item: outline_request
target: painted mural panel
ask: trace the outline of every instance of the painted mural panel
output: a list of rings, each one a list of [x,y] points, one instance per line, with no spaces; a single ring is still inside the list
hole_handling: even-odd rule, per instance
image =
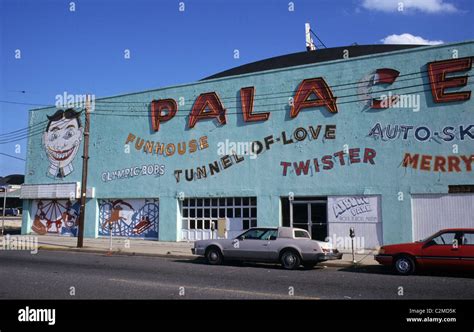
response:
[[[78,201],[72,202],[68,200],[35,200],[33,203],[32,215],[34,216],[31,230],[40,235],[51,234],[56,234],[64,236],[77,236],[79,211],[80,211],[80,202]]]
[[[99,201],[99,221],[98,230],[99,236],[109,236],[111,231],[113,236],[118,236],[153,239],[158,239],[159,223],[159,203],[158,199],[103,199]]]
[[[74,169],[72,163],[79,149],[83,134],[83,130],[80,119],[81,112],[77,112],[71,108],[66,110],[57,110],[53,115],[47,115],[48,122],[43,135],[43,142],[44,148],[49,160],[48,176],[55,178],[63,178],[72,173]]]

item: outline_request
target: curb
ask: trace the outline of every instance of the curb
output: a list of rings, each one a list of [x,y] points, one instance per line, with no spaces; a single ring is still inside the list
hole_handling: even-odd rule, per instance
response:
[[[111,253],[107,250],[95,249],[67,247],[43,246],[39,246],[38,250],[56,251],[75,252],[84,253],[107,254],[111,256],[131,256],[152,257],[156,257],[178,259],[196,259],[200,257],[195,255],[181,255],[171,254],[149,253],[134,252],[116,251],[112,251]],[[364,264],[348,262],[322,262],[319,266],[333,267],[342,268],[352,267],[357,268],[361,268],[369,266],[374,266],[378,264]]]
[[[175,259],[184,258],[186,259],[197,258],[200,256],[188,255],[165,254],[153,253],[130,252],[120,251],[115,250],[111,252],[107,251],[109,250],[93,249],[83,248],[65,247],[43,246],[39,246],[37,250],[57,251],[74,252],[85,253],[106,254],[110,254],[110,256],[118,255],[119,256],[134,256],[153,257],[173,258]]]

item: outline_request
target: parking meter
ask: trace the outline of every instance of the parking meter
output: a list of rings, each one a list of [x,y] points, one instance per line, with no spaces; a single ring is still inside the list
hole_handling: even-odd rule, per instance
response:
[[[352,227],[351,226],[349,234],[351,238],[352,252],[352,261],[354,265],[356,263],[354,249],[354,245],[355,229]]]
[[[351,227],[350,230],[350,237],[353,238],[355,237],[355,231],[353,227]]]

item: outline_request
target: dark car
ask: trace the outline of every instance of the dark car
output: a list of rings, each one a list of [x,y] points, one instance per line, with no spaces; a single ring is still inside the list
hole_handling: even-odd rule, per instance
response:
[[[414,243],[395,244],[382,246],[374,259],[381,264],[393,267],[396,272],[403,275],[412,274],[418,269],[433,268],[439,268],[457,270],[467,270],[474,271],[474,228],[461,229],[444,229],[425,239]]]
[[[5,216],[18,216],[19,214],[20,213],[18,208],[6,208],[5,211]],[[0,215],[3,215],[3,211],[2,210]]]

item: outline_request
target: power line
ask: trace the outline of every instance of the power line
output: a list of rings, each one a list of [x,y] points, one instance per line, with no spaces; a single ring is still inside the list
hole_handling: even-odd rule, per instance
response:
[[[136,117],[153,117],[149,114],[133,114],[136,113],[145,113],[139,111],[124,113],[119,113],[116,111],[95,110],[91,115],[110,116]],[[373,98],[364,98],[360,99],[352,100],[341,102],[337,102],[337,105],[356,103],[373,100]],[[262,112],[287,112],[287,109],[264,109],[258,108]],[[407,94],[412,94],[426,92],[431,90],[426,88],[425,90],[413,91],[407,92]],[[176,114],[175,117],[185,117],[190,116],[187,114]],[[236,114],[240,114],[240,112],[226,112],[226,115]],[[281,106],[281,104],[269,104],[263,106]],[[203,114],[202,117],[204,117],[207,115]]]
[[[348,82],[339,84],[331,85],[331,91],[337,91],[348,90],[346,89],[333,89],[341,86],[360,85],[364,83],[369,83],[373,82],[373,78],[368,80],[365,80]],[[0,103],[16,104],[23,105],[34,106],[51,107],[58,107],[55,105],[49,105],[38,103],[30,103],[4,100],[0,100]],[[149,104],[149,101],[137,101],[139,102],[131,101],[113,101],[99,100],[95,100],[94,103],[116,103],[120,104],[139,103],[145,103]],[[427,77],[429,77],[422,74],[429,72],[426,70],[422,70],[424,71],[420,71],[399,75],[397,78],[421,74],[420,79]],[[278,94],[287,93],[294,93],[294,89],[293,91],[285,91],[273,92],[265,94],[260,94],[257,96],[262,96]],[[223,97],[219,99],[225,100],[228,99],[236,99],[236,97]],[[419,78],[408,78],[410,79],[400,80],[398,78],[396,82],[400,82]],[[105,99],[115,98],[113,97],[106,97]],[[151,90],[154,91],[158,91],[161,89]],[[298,82],[301,80],[296,80],[294,81]],[[469,77],[473,75],[468,75]],[[63,106],[66,107],[67,105]]]
[[[374,91],[374,93],[380,94],[381,93],[401,90],[428,85],[431,83],[423,83],[421,84],[416,84],[402,87],[385,89],[383,90]],[[361,96],[367,95],[367,93],[359,93],[342,96],[334,96],[338,100],[345,98]],[[260,108],[262,107],[280,105],[280,103],[277,104],[273,103],[272,104],[268,104],[254,105]],[[139,110],[135,111],[130,111],[130,113],[138,113],[149,112],[149,110]],[[237,105],[235,106],[228,106],[224,109],[237,109],[241,107]],[[137,107],[139,106],[121,105],[117,105],[113,107]],[[265,100],[279,98],[283,98],[286,96],[281,96],[279,97],[271,97],[265,98]],[[96,108],[94,112],[107,111],[102,109]],[[420,92],[430,91],[430,89],[423,90]],[[474,84],[474,82],[470,82],[465,85]],[[176,114],[175,116],[184,116],[182,115]],[[317,99],[325,101],[327,99]],[[331,101],[329,99],[326,101]],[[409,92],[412,93],[414,92]],[[123,111],[125,110],[120,110]]]
[[[133,117],[151,117],[151,114],[138,114],[141,113],[149,113],[149,110],[134,111],[130,111],[126,113],[119,113],[125,110],[103,110],[97,109],[91,114],[95,115],[110,116]],[[37,128],[32,131],[25,133],[18,134],[17,136],[6,138],[2,140],[0,138],[0,144],[6,144],[41,134],[44,132],[43,128]],[[261,109],[265,107],[281,106],[281,103],[274,103],[270,104],[262,105],[257,105],[260,111],[272,111],[270,112],[288,111],[284,109]],[[336,103],[339,105],[372,100],[373,98],[360,99],[339,102]],[[404,87],[388,89],[385,91],[391,91],[395,90],[406,89],[427,84],[421,84],[419,85],[415,85]],[[430,91],[430,89],[426,89],[418,91],[412,91],[404,92],[407,94],[411,94],[425,92]],[[359,93],[345,96],[341,96],[337,98],[341,98],[352,97],[362,95],[367,95],[364,93]],[[175,117],[184,117],[189,116],[186,114],[176,114]],[[237,114],[241,112],[226,112],[226,114]],[[239,108],[237,107],[227,107],[227,109]],[[470,82],[465,85],[473,84],[473,82]],[[382,90],[377,92],[379,93],[385,90]],[[205,117],[205,114],[200,116]]]
[[[0,155],[2,155],[12,158],[17,159],[22,161],[26,161],[27,160],[19,157],[18,157],[8,154],[0,152]]]
[[[24,131],[26,132],[29,130],[30,130],[35,127],[38,127],[44,124],[50,120],[44,120],[46,121],[41,121],[33,125],[29,126],[13,131],[1,134],[0,133],[0,137],[13,135],[14,136],[19,134]]]
[[[328,48],[326,46],[322,41],[311,28],[310,31],[314,36],[315,36],[322,46],[324,46],[324,48]]]
[[[41,133],[45,130],[40,126],[49,120],[46,120],[22,129],[0,135],[0,144],[5,144],[31,137]],[[109,109],[105,110],[96,108],[93,114],[104,115],[107,114],[100,114],[101,112],[110,113],[106,115],[112,115],[121,116],[125,115],[130,116],[140,116],[134,114],[148,112],[150,111],[141,109],[133,111],[129,109],[136,106],[124,105],[115,105],[114,108],[119,107],[128,107],[129,111],[127,114],[119,113],[126,110],[113,110]],[[397,90],[401,90],[425,85],[429,85],[432,83],[425,83],[421,84],[418,84],[376,91],[375,93],[389,92]],[[364,93],[360,93],[341,96],[336,96],[338,100],[345,98],[368,95],[365,92]],[[282,104],[270,103],[272,104],[255,105],[262,111],[266,111],[263,107],[272,107]],[[346,102],[337,102],[337,104],[343,104],[363,101],[363,98]],[[260,100],[265,100],[279,98],[283,98],[284,96],[272,97],[263,98]],[[239,106],[229,106],[225,109],[237,109]],[[427,90],[408,92],[411,93],[416,93],[430,91]],[[175,117],[188,116],[185,114],[176,114]],[[471,85],[474,82],[470,82],[465,85]],[[238,114],[236,113],[228,112],[227,114]],[[275,112],[280,110],[271,110]],[[467,75],[468,77],[473,75]],[[371,100],[371,98],[365,100]],[[102,105],[98,106],[102,108]]]

